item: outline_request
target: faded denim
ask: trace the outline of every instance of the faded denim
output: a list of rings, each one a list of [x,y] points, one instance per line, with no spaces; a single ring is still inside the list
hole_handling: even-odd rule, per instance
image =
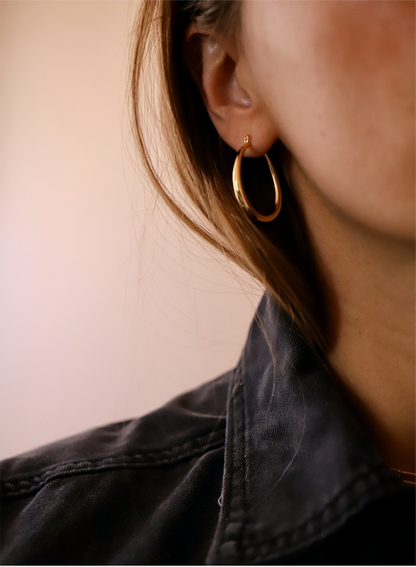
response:
[[[351,413],[319,357],[307,345],[298,330],[268,296],[264,297],[254,320],[245,347],[236,369],[139,419],[98,428],[2,462],[1,473],[2,564],[415,564],[415,493],[385,466]]]

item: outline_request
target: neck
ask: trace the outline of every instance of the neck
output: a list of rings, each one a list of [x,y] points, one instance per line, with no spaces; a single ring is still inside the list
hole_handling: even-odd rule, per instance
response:
[[[415,269],[414,242],[400,241],[386,235],[378,234],[347,219],[329,203],[310,183],[297,165],[290,163],[287,174],[303,211],[318,265],[327,304],[330,347],[328,361],[340,386],[357,416],[389,467],[414,472],[415,466]]]

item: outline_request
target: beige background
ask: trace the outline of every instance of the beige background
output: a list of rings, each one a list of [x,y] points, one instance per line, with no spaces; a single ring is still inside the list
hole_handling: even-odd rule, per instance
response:
[[[173,396],[219,374],[236,364],[260,291],[246,277],[207,252],[171,220],[166,220],[131,164],[132,149],[126,119],[125,93],[128,35],[136,3],[121,1],[1,1],[0,6],[0,375],[0,457],[6,457],[95,426],[137,416],[156,408]]]

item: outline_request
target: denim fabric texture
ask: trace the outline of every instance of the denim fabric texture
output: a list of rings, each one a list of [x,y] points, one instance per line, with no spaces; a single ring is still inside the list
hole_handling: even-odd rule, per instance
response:
[[[3,564],[379,564],[415,564],[415,491],[403,483],[383,462],[359,426],[319,357],[310,349],[288,316],[265,294],[256,315],[237,368],[141,418],[95,429],[1,462],[1,543]]]

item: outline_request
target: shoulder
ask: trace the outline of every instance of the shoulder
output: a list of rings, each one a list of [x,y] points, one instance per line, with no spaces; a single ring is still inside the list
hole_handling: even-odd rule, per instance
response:
[[[164,553],[175,554],[175,545],[179,544],[178,528],[183,529],[187,522],[186,517],[197,511],[202,522],[213,515],[216,520],[223,471],[226,401],[231,372],[175,399],[165,406],[141,418],[94,429],[4,461],[1,465],[2,524],[3,561],[26,562],[30,556],[40,562],[109,563],[109,553],[119,563],[164,561]],[[93,529],[85,543],[73,547],[72,541],[82,542],[87,536],[83,533],[87,526]],[[161,532],[165,532],[163,546],[151,545],[152,538],[161,538]],[[210,502],[204,514],[200,513],[201,501]],[[133,533],[140,533],[133,548],[131,538]],[[199,521],[194,518],[188,530],[194,530]],[[145,553],[156,553],[156,556],[144,558]],[[171,525],[175,515],[179,525]],[[156,522],[159,530],[149,529]],[[199,533],[205,533],[199,525]]]

